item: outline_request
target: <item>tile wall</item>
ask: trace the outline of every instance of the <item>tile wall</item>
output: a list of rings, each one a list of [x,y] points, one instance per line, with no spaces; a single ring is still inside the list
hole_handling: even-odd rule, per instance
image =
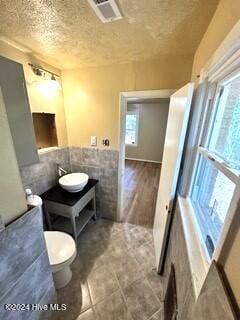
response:
[[[119,152],[115,150],[105,150],[94,148],[88,148],[72,147],[70,148],[64,148],[50,151],[40,155],[40,163],[25,167],[20,170],[24,189],[31,188],[34,193],[39,195],[46,191],[57,183],[57,177],[56,164],[59,163],[65,170],[73,172],[80,171],[88,174],[92,178],[98,179],[99,183],[96,194],[97,200],[97,207],[98,215],[112,220],[116,220],[117,210],[118,180],[118,162]]]
[[[32,189],[33,193],[39,195],[46,191],[57,183],[57,171],[56,164],[59,163],[65,169],[69,171],[70,170],[69,149],[67,148],[61,148],[52,150],[45,153],[39,154],[40,161],[39,163],[21,168],[20,171],[21,176],[24,189],[28,188]]]
[[[41,312],[32,310],[12,311],[5,310],[4,305],[9,304],[48,304],[55,300],[55,290],[44,239],[42,222],[42,218],[37,207],[26,213],[18,219],[0,231],[0,255],[1,259],[0,280],[0,319],[9,320],[19,320],[24,319],[38,320],[41,316]]]
[[[119,152],[116,150],[109,150],[93,148],[83,148],[71,147],[70,150],[70,158],[71,168],[73,172],[78,171],[85,172],[92,178],[98,179],[99,183],[96,194],[97,198],[97,206],[99,215],[112,220],[116,220],[117,210],[118,182],[118,164]]]

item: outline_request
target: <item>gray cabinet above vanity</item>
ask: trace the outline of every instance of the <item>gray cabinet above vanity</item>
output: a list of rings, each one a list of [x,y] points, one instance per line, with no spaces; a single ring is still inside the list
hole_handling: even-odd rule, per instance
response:
[[[36,143],[32,119],[26,86],[22,64],[16,62],[0,56],[0,86],[2,90],[3,97],[6,110],[11,133],[19,167],[21,167],[39,162],[39,160]]]

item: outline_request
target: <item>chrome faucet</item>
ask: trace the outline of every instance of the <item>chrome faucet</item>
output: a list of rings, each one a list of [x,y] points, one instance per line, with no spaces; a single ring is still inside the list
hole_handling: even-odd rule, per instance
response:
[[[60,177],[68,173],[68,172],[61,167],[60,164],[57,164],[57,172],[59,177]]]

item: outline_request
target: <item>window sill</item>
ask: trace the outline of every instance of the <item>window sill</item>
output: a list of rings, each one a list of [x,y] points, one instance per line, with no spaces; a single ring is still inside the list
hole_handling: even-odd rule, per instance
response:
[[[194,212],[193,214],[193,209],[189,200],[185,198],[178,197],[178,202],[183,228],[187,250],[188,258],[190,266],[193,287],[195,295],[195,299],[197,299],[199,295],[210,265],[208,261],[205,253],[197,233],[197,229],[193,218]]]

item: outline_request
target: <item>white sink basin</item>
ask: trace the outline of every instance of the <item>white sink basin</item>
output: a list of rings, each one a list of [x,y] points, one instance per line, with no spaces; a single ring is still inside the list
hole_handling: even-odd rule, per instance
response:
[[[60,178],[59,181],[60,186],[65,190],[73,193],[81,191],[84,188],[88,181],[89,177],[87,174],[83,173],[71,173],[66,175],[65,175]]]

